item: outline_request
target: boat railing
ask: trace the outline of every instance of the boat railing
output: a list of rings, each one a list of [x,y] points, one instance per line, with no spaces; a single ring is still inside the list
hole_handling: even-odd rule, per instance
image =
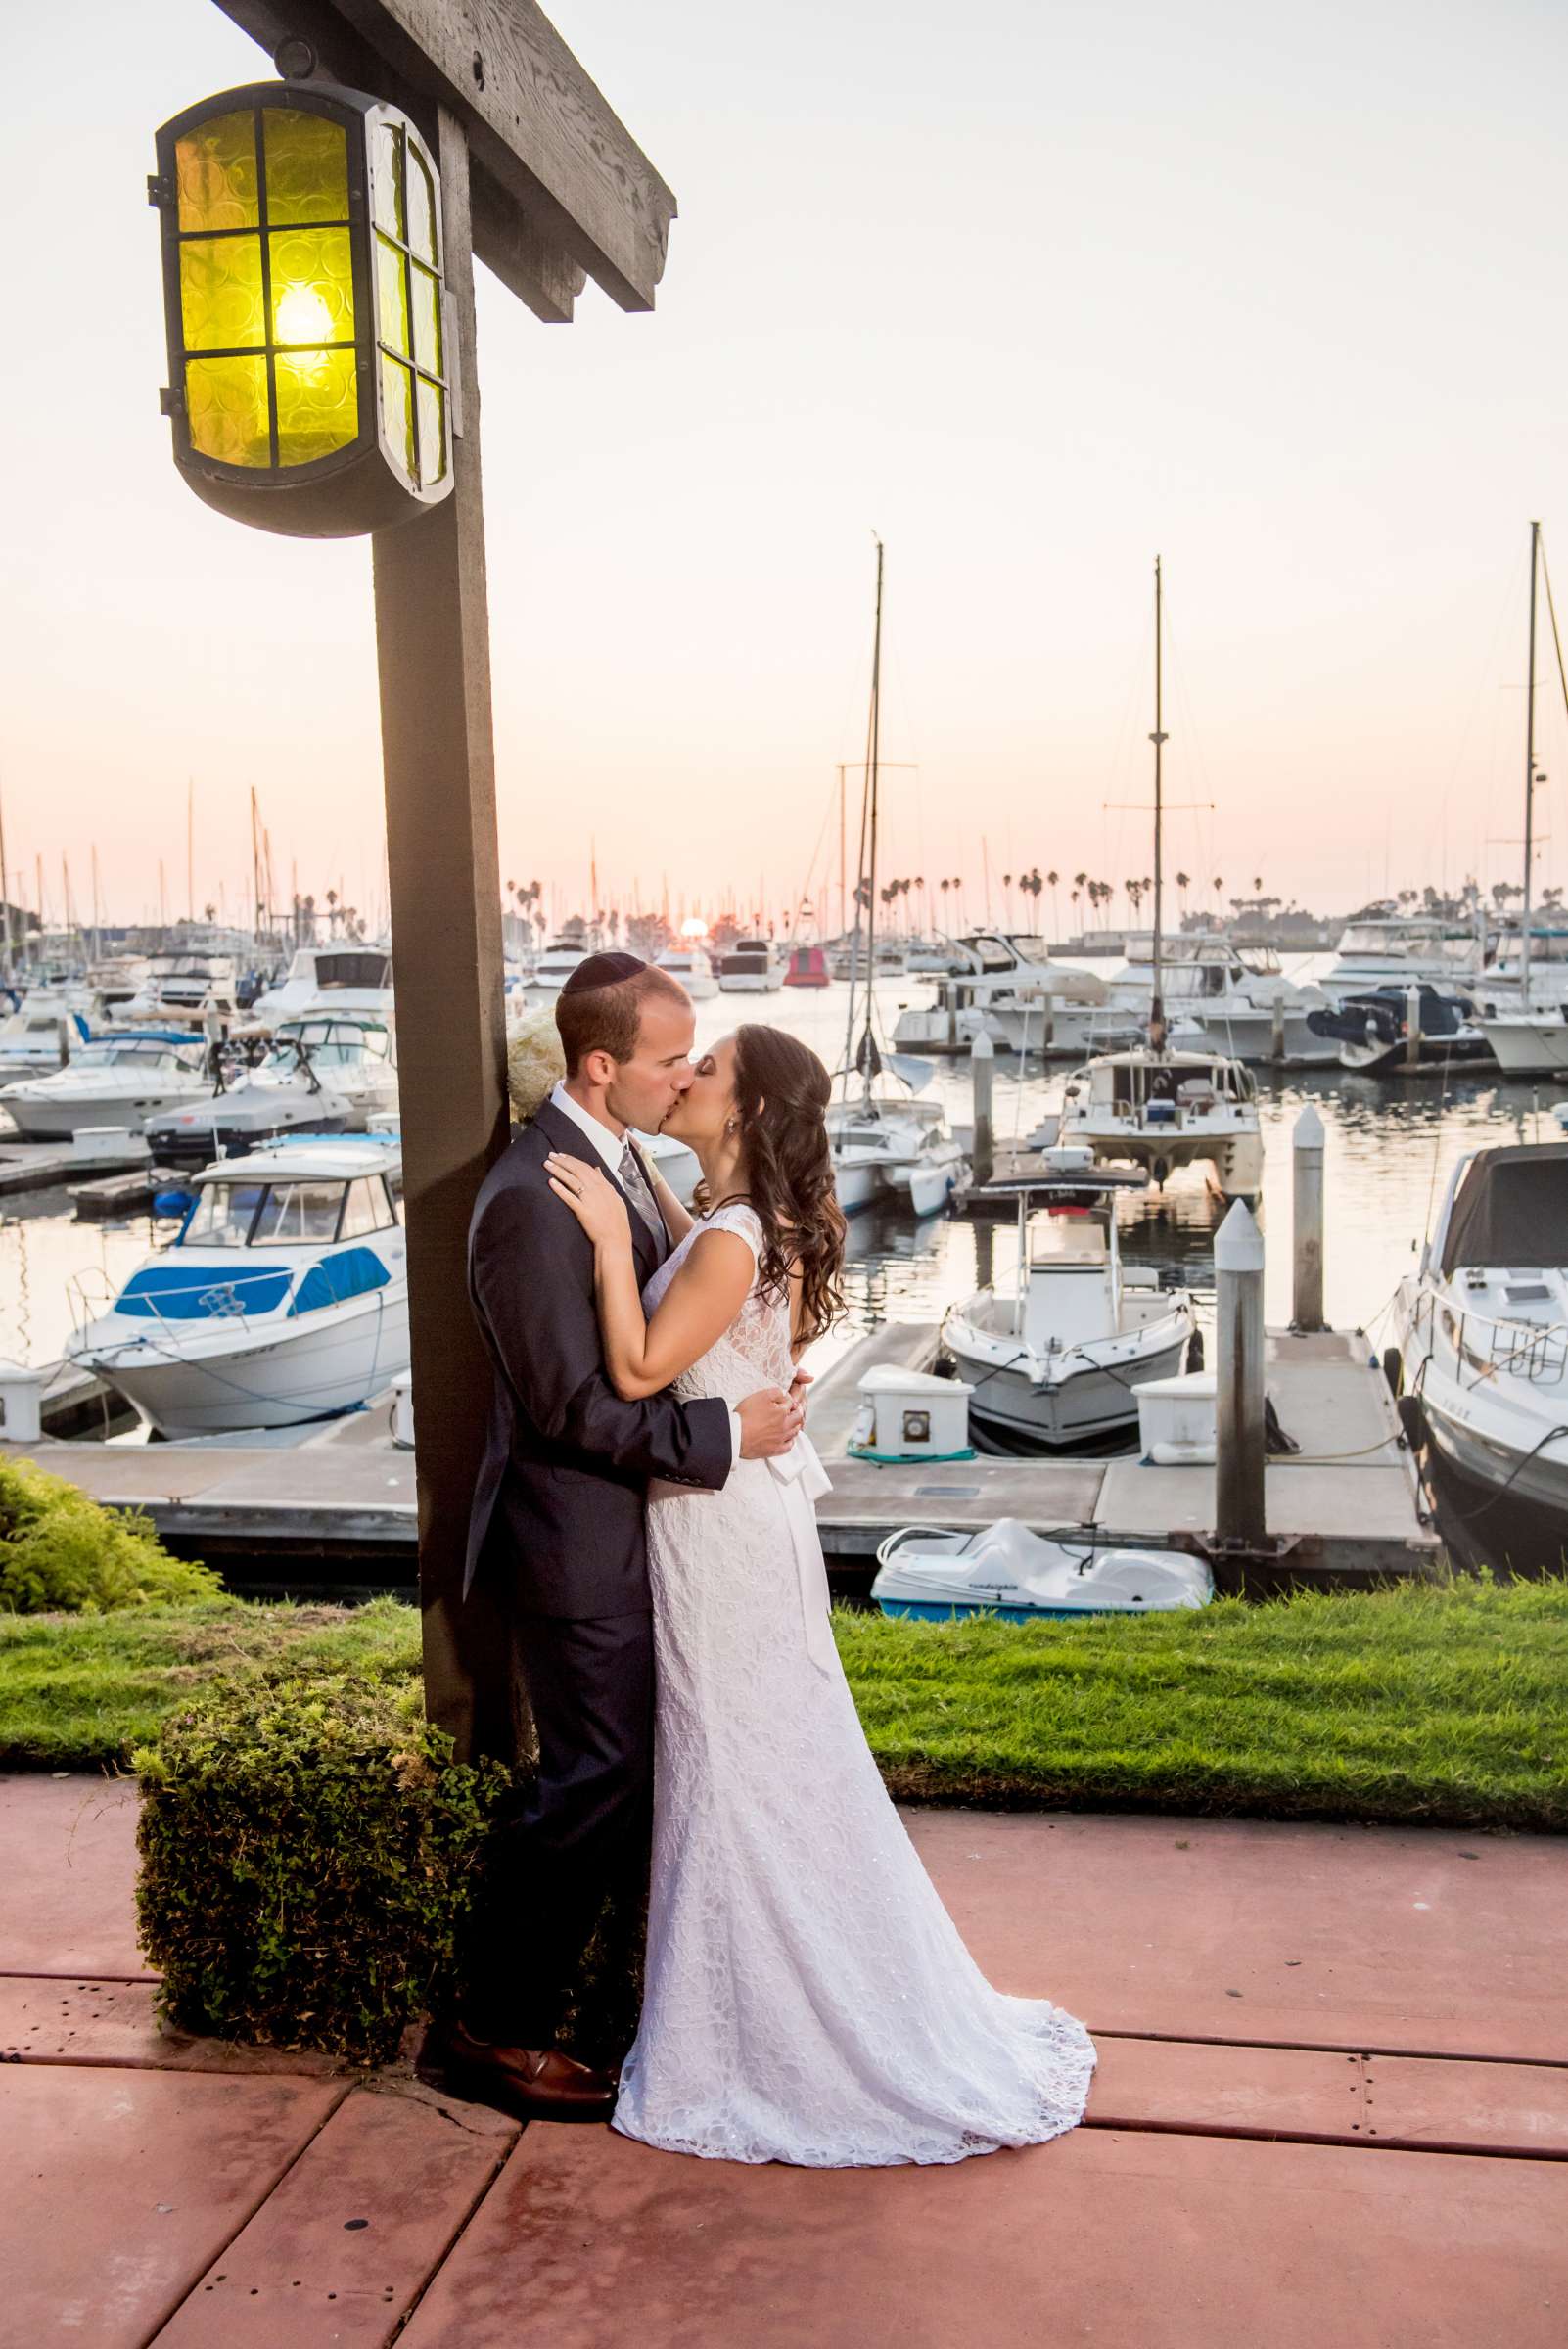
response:
[[[1456,1356],[1461,1385],[1466,1367],[1473,1373],[1473,1385],[1502,1374],[1533,1384],[1561,1384],[1568,1373],[1568,1323],[1535,1324],[1489,1315],[1458,1308],[1442,1300],[1442,1330]],[[1429,1289],[1418,1297],[1411,1324],[1419,1336],[1424,1316],[1427,1348],[1431,1352],[1439,1301]]]
[[[136,1302],[177,1351],[181,1340],[210,1327],[215,1321],[234,1322],[249,1334],[254,1324],[234,1282],[217,1275],[193,1274],[191,1282],[174,1293],[187,1298],[194,1290],[208,1310],[197,1315],[181,1315],[172,1319],[161,1311],[156,1291],[137,1291]],[[74,1335],[82,1336],[91,1323],[107,1317],[115,1308],[124,1287],[95,1267],[71,1277],[67,1284]],[[276,1323],[275,1309],[266,1315],[269,1327]]]

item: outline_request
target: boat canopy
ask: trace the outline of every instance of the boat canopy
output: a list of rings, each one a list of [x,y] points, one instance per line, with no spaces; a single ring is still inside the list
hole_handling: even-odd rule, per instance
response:
[[[1483,1148],[1472,1160],[1453,1200],[1443,1247],[1441,1268],[1446,1276],[1462,1267],[1568,1267],[1568,1147],[1567,1143]]]

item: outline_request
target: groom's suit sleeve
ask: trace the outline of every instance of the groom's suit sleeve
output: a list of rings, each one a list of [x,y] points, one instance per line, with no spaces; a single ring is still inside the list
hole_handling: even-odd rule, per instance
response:
[[[535,1427],[552,1442],[597,1456],[631,1474],[715,1490],[721,1489],[734,1462],[729,1405],[717,1398],[681,1402],[667,1392],[629,1403],[617,1394],[605,1369],[594,1299],[592,1243],[542,1181],[507,1183],[486,1201],[475,1224],[470,1276],[503,1372]]]

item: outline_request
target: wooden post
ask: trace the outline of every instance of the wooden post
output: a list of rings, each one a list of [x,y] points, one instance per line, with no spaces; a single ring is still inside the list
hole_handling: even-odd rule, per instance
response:
[[[500,917],[467,144],[456,117],[439,109],[438,138],[461,438],[455,439],[453,494],[427,514],[374,538],[374,574],[400,1078],[407,1115],[403,1132],[426,1699],[429,1718],[454,1734],[459,1754],[508,1751],[512,1736],[511,1675],[493,1627],[460,1599],[469,1504],[480,1465],[492,1371],[467,1302],[466,1243],[473,1197],[507,1134]]]
[[[971,1048],[974,1134],[972,1152],[973,1179],[978,1186],[991,1180],[994,1169],[992,1094],[994,1070],[994,1045],[983,1027],[973,1040]]]
[[[1420,992],[1418,986],[1412,985],[1406,990],[1406,1003],[1407,1015],[1404,1065],[1406,1072],[1413,1072],[1420,1067],[1421,1035]]]
[[[1307,1103],[1293,1129],[1293,1328],[1302,1332],[1323,1329],[1324,1193],[1324,1128],[1314,1105]]]
[[[1271,1006],[1271,1056],[1275,1067],[1283,1065],[1285,1058],[1284,1012],[1282,993],[1276,990]]]
[[[1266,1463],[1265,1400],[1264,1244],[1251,1211],[1239,1198],[1231,1207],[1216,1238],[1217,1309],[1217,1424],[1216,1541],[1222,1545],[1258,1549],[1266,1540],[1265,1473]]]

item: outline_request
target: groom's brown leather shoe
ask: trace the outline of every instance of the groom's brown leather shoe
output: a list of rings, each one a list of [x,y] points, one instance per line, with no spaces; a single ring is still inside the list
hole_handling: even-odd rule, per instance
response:
[[[522,2119],[608,2122],[617,2098],[615,2080],[554,2050],[530,2050],[482,2040],[455,2021],[446,2027],[443,2047],[419,2064],[421,2073],[452,2095],[498,2109]]]

